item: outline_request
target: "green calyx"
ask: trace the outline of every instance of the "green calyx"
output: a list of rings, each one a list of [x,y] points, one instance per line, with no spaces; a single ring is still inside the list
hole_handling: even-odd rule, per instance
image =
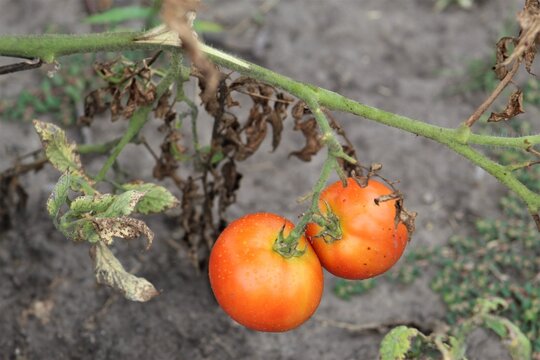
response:
[[[323,229],[317,234],[315,236],[323,239],[325,243],[329,244],[341,239],[343,234],[338,216],[334,213],[329,204],[325,201],[326,210],[326,214],[324,215],[320,213],[313,215],[313,221]]]
[[[279,233],[277,238],[274,243],[273,250],[280,254],[282,256],[287,259],[294,257],[300,257],[305,253],[306,249],[298,250],[298,242],[301,235],[296,233],[292,232],[286,238],[284,235],[284,230],[285,226],[283,226]]]

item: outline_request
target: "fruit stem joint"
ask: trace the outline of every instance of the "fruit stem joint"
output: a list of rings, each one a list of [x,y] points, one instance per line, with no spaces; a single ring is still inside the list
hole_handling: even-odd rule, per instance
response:
[[[297,234],[294,230],[286,237],[284,235],[284,228],[282,228],[278,235],[277,239],[275,241],[272,249],[282,256],[287,259],[294,257],[298,257],[303,255],[306,250],[304,249],[301,250],[297,248],[301,234]]]

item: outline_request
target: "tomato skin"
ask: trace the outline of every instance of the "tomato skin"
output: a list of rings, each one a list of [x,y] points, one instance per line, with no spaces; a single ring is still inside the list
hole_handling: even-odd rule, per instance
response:
[[[342,231],[341,239],[327,244],[322,237],[315,236],[321,233],[322,227],[312,223],[307,226],[306,233],[324,268],[336,276],[353,280],[367,279],[381,274],[390,269],[400,258],[408,242],[408,233],[405,225],[401,222],[395,227],[395,200],[381,202],[376,206],[374,199],[392,192],[387,186],[377,181],[370,179],[366,187],[361,187],[350,177],[347,181],[348,186],[344,187],[341,181],[329,185],[321,194],[319,205],[321,212],[325,214],[328,205],[337,217]]]
[[[299,326],[312,316],[320,302],[323,290],[323,272],[320,262],[311,246],[303,235],[300,239],[298,249],[305,249],[305,253],[297,257],[285,258],[273,250],[273,245],[283,227],[285,237],[295,227],[290,221],[278,215],[267,213],[252,213],[234,221],[221,233],[212,250],[209,263],[209,276],[212,289],[219,304],[229,316],[239,323],[253,330],[272,332],[281,332],[290,330]]]

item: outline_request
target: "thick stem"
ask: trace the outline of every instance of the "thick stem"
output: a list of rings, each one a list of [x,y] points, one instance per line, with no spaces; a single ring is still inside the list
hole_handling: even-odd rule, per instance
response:
[[[52,62],[59,57],[79,53],[92,53],[102,51],[122,51],[141,48],[141,44],[138,44],[133,41],[142,33],[134,32],[101,33],[82,35],[64,35],[56,34],[34,35],[8,36],[0,36],[0,55],[30,59],[40,59],[48,63]]]

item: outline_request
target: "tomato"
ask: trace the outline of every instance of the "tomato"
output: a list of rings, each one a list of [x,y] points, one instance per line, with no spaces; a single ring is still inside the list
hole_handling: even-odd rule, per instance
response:
[[[406,227],[401,221],[396,227],[395,220],[396,211],[395,204],[396,200],[384,201],[377,205],[374,200],[380,196],[389,194],[393,191],[382,183],[370,179],[366,187],[360,187],[354,179],[348,178],[346,187],[339,181],[327,187],[321,194],[319,205],[320,211],[325,218],[334,217],[338,235],[336,240],[327,235],[321,236],[323,229],[319,225],[312,223],[307,226],[306,233],[324,268],[336,276],[348,279],[366,279],[382,274],[392,267],[400,258],[408,242],[408,232]]]
[[[273,332],[283,332],[297,327],[309,319],[319,305],[323,289],[323,273],[321,265],[311,246],[304,236],[300,236],[298,249],[306,249],[302,255],[285,258],[273,249],[274,243],[283,228],[283,235],[287,236],[294,226],[290,221],[278,215],[267,213],[252,213],[234,221],[221,233],[212,250],[209,263],[209,276],[212,289],[219,304],[229,316],[239,323],[253,330]]]

